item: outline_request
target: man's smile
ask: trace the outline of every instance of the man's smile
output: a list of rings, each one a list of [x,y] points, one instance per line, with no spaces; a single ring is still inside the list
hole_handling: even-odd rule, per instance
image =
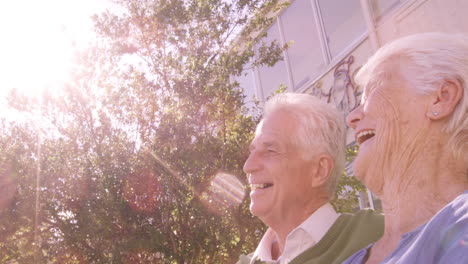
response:
[[[261,184],[250,184],[250,186],[251,190],[264,189],[268,188],[273,186],[273,184],[269,183],[263,183]]]

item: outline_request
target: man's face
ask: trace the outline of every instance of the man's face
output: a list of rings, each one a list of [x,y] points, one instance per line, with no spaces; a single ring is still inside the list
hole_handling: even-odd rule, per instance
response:
[[[251,190],[250,195],[251,201],[250,210],[252,214],[258,217],[264,222],[276,221],[281,218],[291,214],[302,213],[303,209],[310,201],[312,195],[310,174],[314,165],[313,159],[306,162],[301,156],[301,151],[291,143],[292,132],[297,128],[296,122],[288,112],[280,111],[276,111],[265,118],[258,126],[255,137],[250,146],[250,154],[244,166],[244,171],[247,175]]]

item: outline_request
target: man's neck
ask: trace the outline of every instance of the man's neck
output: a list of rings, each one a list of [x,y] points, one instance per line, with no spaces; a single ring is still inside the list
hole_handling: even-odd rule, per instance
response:
[[[271,255],[273,260],[277,260],[281,255],[283,250],[284,250],[284,245],[282,250],[281,248],[280,250],[280,246],[277,240],[274,240],[271,246]]]
[[[267,224],[273,231],[276,238],[271,248],[272,252],[272,258],[275,259],[279,258],[281,256],[285,246],[288,235],[296,228],[300,225],[308,218],[320,208],[327,203],[328,203],[328,199],[319,199],[311,205],[305,207],[300,211],[294,214],[285,214],[282,220],[276,224]]]

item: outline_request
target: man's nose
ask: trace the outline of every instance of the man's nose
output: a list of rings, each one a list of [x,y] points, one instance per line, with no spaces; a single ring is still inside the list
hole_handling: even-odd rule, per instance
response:
[[[247,174],[253,173],[261,168],[261,165],[259,161],[258,154],[254,151],[250,153],[243,167],[243,171]]]

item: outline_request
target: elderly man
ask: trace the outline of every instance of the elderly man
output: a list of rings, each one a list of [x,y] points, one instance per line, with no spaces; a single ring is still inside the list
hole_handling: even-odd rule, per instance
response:
[[[251,201],[250,210],[252,214],[260,218],[269,228],[261,240],[255,252],[247,256],[242,254],[238,263],[258,263],[262,261],[277,263],[340,263],[349,256],[369,243],[376,240],[382,235],[383,225],[383,217],[370,211],[362,211],[356,215],[338,214],[328,202],[333,198],[337,181],[343,170],[345,157],[345,127],[343,115],[332,106],[321,101],[310,95],[286,93],[272,97],[266,104],[263,118],[256,130],[255,137],[250,146],[250,154],[244,166],[251,189],[250,197]]]

